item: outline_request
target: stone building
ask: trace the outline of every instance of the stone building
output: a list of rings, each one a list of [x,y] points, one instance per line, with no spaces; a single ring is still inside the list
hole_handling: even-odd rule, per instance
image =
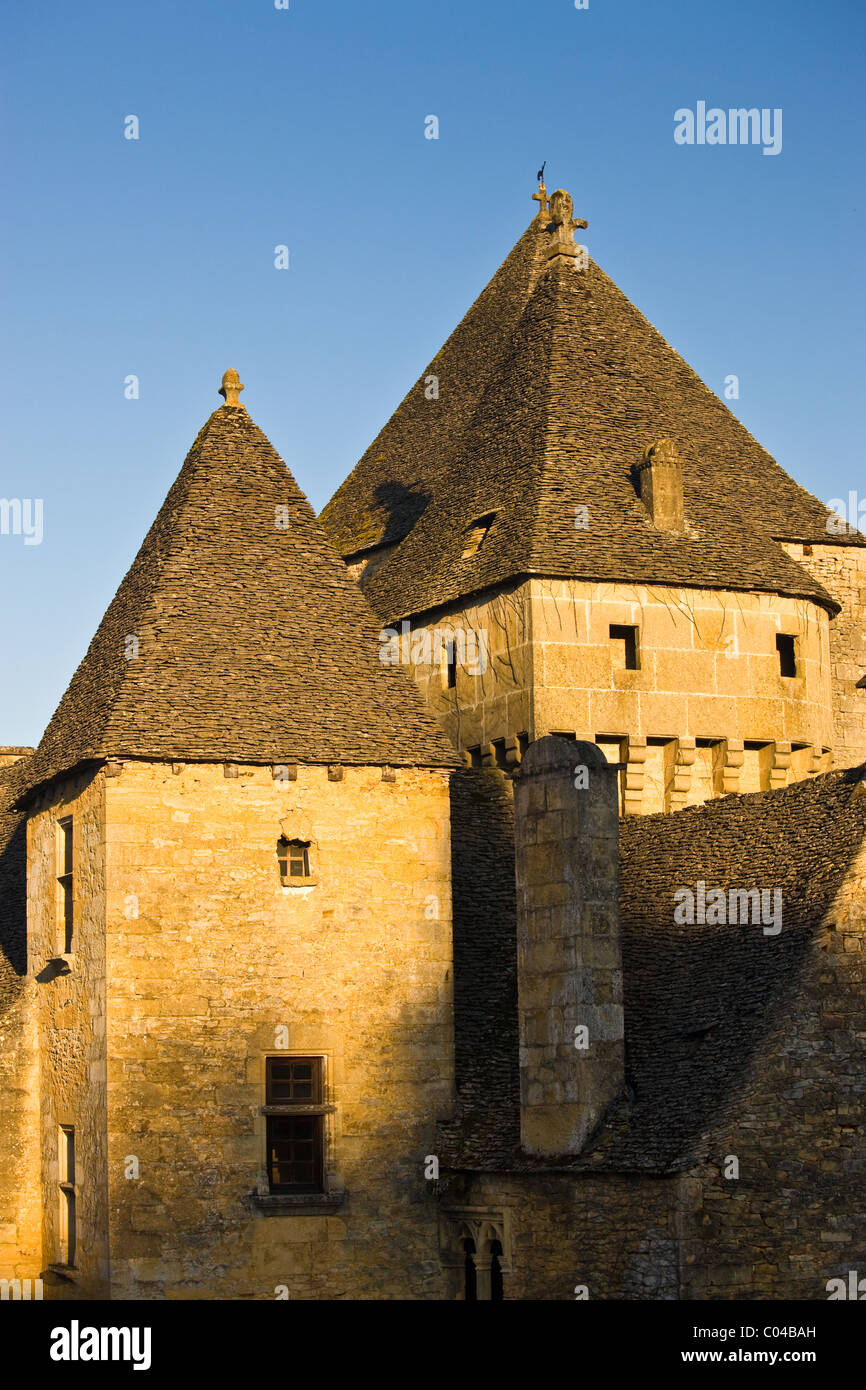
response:
[[[373,1299],[822,1298],[866,1264],[864,1112],[866,834],[865,543],[787,476],[578,247],[570,196],[539,189],[534,222],[317,522],[286,466],[240,404],[237,372],[223,377],[224,405],[207,420],[37,749],[0,749],[0,1280],[36,1281],[50,1299]]]

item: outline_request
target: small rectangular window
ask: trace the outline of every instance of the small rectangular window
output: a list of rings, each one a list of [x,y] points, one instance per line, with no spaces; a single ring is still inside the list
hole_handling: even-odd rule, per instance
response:
[[[59,1263],[64,1266],[74,1266],[76,1250],[76,1201],[75,1178],[75,1130],[73,1126],[59,1126],[58,1145],[59,1204]]]
[[[65,817],[58,822],[57,865],[57,876],[59,900],[58,920],[58,935],[61,954],[69,954],[73,951],[74,929],[74,852],[73,821],[72,817]]]
[[[614,667],[619,669],[636,670],[640,668],[638,636],[638,627],[629,625],[611,624],[609,628],[609,634]]]
[[[273,1057],[267,1059],[267,1143],[268,1177],[271,1193],[322,1192],[324,1188],[324,1140],[325,1108],[323,1104],[323,1059],[319,1057]]]
[[[793,635],[785,634],[776,634],[776,646],[779,657],[780,675],[785,678],[795,678],[797,673],[796,664],[796,640]]]

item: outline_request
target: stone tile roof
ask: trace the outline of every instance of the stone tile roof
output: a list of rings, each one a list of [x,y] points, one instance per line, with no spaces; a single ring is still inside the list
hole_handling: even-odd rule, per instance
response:
[[[455,766],[456,756],[405,672],[379,661],[378,625],[282,459],[243,408],[223,406],[207,420],[44,734],[29,769],[31,787],[84,762],[112,757],[268,763],[323,763]],[[287,508],[288,526],[276,525],[279,507]]]
[[[834,544],[826,529],[827,508],[792,480],[656,331],[593,261],[584,271],[562,256],[544,264],[550,234],[534,222],[325,509],[320,520],[344,558],[382,544],[396,546],[364,586],[374,609],[388,620],[426,611],[524,574],[706,586],[810,596],[835,613],[839,606],[776,542],[783,539]],[[685,463],[685,534],[656,531],[636,490],[633,471],[649,443],[672,436]],[[492,511],[497,516],[486,540],[476,555],[462,559],[463,533],[473,520]],[[431,374],[439,379],[439,399],[426,399],[425,382]],[[588,507],[589,528],[575,528],[575,506]],[[845,536],[845,543],[865,544],[863,537]]]
[[[800,1056],[803,1082],[809,1082],[816,1043],[807,1041],[798,1011],[820,1016],[814,1026],[821,1035],[823,990],[817,936],[835,922],[839,890],[866,837],[866,798],[851,795],[861,770],[836,771],[778,791],[726,797],[673,814],[621,820],[621,883],[627,1092],[582,1155],[544,1162],[520,1153],[514,908],[501,895],[513,863],[513,833],[503,799],[508,792],[498,774],[466,770],[455,777],[454,824],[470,826],[482,813],[492,829],[486,854],[471,842],[464,861],[455,860],[455,886],[477,855],[475,898],[455,918],[455,993],[460,1111],[456,1121],[442,1126],[442,1152],[447,1166],[469,1169],[625,1171],[665,1173],[687,1169],[699,1154],[707,1131],[746,1106],[776,1047]],[[755,925],[677,925],[673,920],[675,889],[699,882],[722,888],[782,888],[783,931],[770,939]],[[491,797],[501,810],[491,816]],[[842,986],[829,985],[834,998]]]

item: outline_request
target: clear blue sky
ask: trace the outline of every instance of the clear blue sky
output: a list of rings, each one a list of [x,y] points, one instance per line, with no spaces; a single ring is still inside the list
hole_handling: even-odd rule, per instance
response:
[[[269,0],[169,0],[74,4],[51,1],[5,9],[0,114],[5,223],[1,261],[3,313],[0,497],[44,499],[43,544],[0,535],[0,745],[36,742],[203,421],[221,401],[215,392],[225,366],[240,369],[247,407],[320,509],[510,249],[534,212],[534,170],[546,158],[549,186],[570,188],[591,254],[719,395],[730,372],[741,378],[737,414],[791,474],[824,499],[866,489],[864,458],[863,92],[866,9],[861,0],[729,0],[725,5],[667,0],[595,0],[582,12],[569,0],[295,0],[282,12]],[[783,150],[774,158],[751,146],[676,146],[673,111],[706,104],[783,109]],[[289,245],[291,269],[273,268],[275,245]],[[139,116],[140,140],[123,139],[125,116]],[[123,399],[128,374],[140,377],[140,400]],[[440,139],[424,139],[424,117],[439,116]]]

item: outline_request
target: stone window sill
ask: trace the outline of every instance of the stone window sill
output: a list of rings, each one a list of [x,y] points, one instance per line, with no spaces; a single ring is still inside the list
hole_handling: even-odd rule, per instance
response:
[[[267,1194],[254,1193],[250,1195],[251,1204],[266,1215],[308,1215],[318,1213],[328,1214],[343,1205],[346,1197],[345,1191],[336,1191],[331,1193]]]

